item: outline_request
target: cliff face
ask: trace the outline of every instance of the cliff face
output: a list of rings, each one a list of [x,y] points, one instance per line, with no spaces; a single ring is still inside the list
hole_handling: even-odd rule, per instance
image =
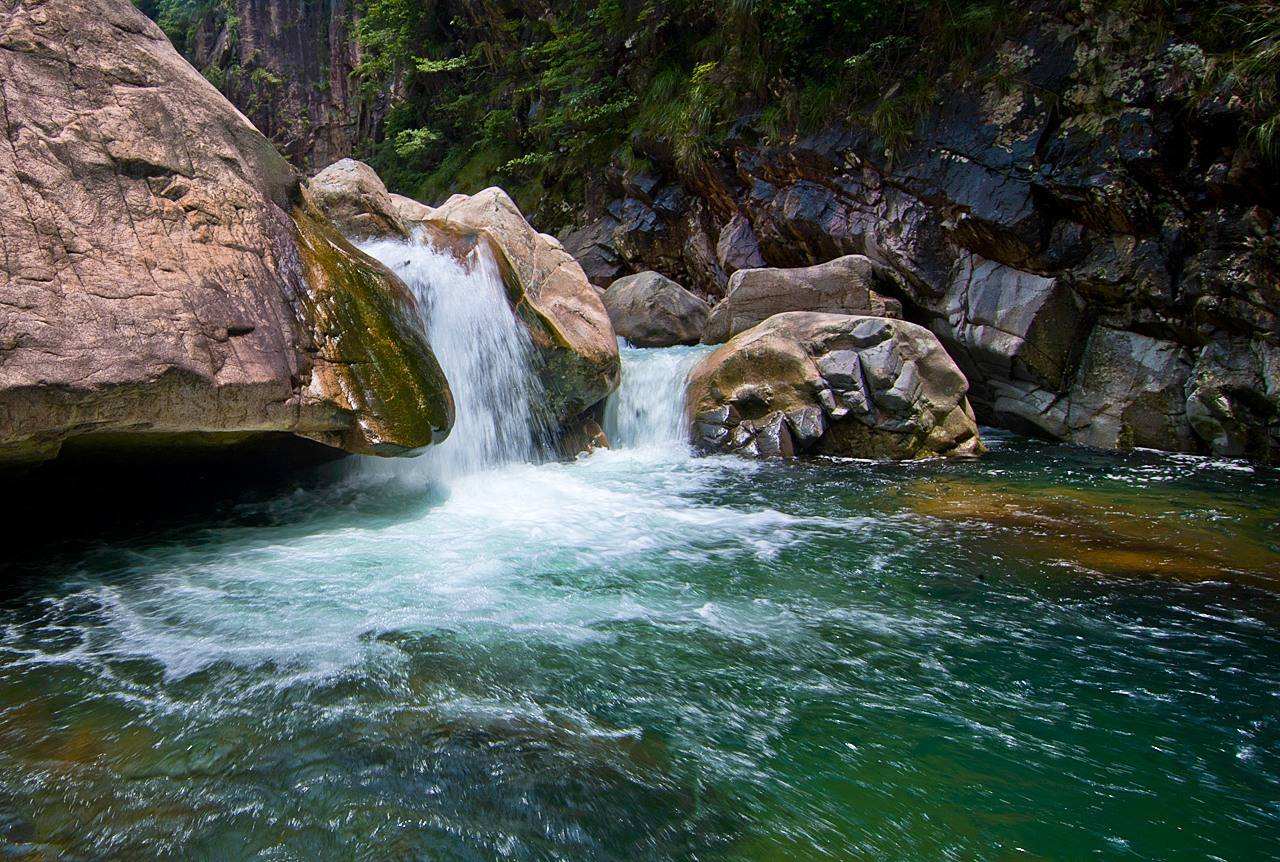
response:
[[[299,3],[280,0],[226,0],[226,4],[210,6],[199,18],[186,46],[186,58],[209,78],[298,168],[310,172],[351,154],[358,142],[376,136],[387,97],[364,99],[354,89],[353,74],[361,58],[354,32],[356,17],[354,0],[308,0]]]
[[[692,173],[666,166],[646,173],[613,172],[592,219],[564,239],[598,286],[632,270],[657,269],[717,297],[730,273],[743,265],[801,266],[856,252],[890,267],[907,317],[933,328],[970,379],[973,404],[983,422],[1106,448],[1134,446],[1279,460],[1280,447],[1280,252],[1276,172],[1247,142],[1248,126],[1241,95],[1209,80],[1205,53],[1194,43],[1171,40],[1153,54],[1133,51],[1132,20],[1105,17],[1041,23],[999,47],[992,75],[947,93],[926,114],[910,146],[893,153],[854,125],[777,146],[761,146],[744,134],[728,143],[710,168]]]

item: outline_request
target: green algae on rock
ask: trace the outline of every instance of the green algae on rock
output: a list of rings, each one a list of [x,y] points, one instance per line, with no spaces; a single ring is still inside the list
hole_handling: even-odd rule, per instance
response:
[[[456,195],[431,212],[423,224],[426,228],[485,235],[499,265],[512,307],[528,329],[536,349],[538,374],[547,398],[546,408],[562,428],[574,426],[581,414],[603,406],[604,399],[619,386],[620,365],[616,336],[603,304],[577,263],[555,240],[537,232],[525,219],[509,196],[499,188],[490,188],[470,196]]]
[[[304,301],[304,314],[314,340],[315,362],[310,393],[335,402],[356,415],[357,421],[340,435],[340,447],[355,452],[383,455],[407,454],[445,438],[453,424],[454,405],[447,381],[416,319],[414,299],[400,280],[380,264],[353,248],[304,197],[293,213],[297,242],[310,291]],[[323,432],[316,439],[332,443],[333,432]]]

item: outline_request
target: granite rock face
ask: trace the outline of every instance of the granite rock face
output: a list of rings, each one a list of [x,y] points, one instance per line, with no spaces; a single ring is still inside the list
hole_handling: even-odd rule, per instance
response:
[[[882,291],[902,302],[906,318],[934,330],[970,380],[973,405],[982,421],[1067,441],[1112,447],[1134,445],[1280,461],[1280,389],[1275,386],[1274,360],[1280,340],[1280,178],[1247,142],[1246,114],[1238,95],[1211,84],[1204,54],[1196,44],[1172,42],[1153,52],[1136,34],[1142,23],[1096,3],[1086,14],[1063,15],[1048,9],[1030,18],[1024,30],[991,51],[985,70],[963,86],[943,85],[937,107],[923,114],[911,142],[887,154],[883,141],[855,124],[768,147],[749,136],[725,143],[719,161],[687,176],[675,163],[605,175],[590,199],[603,201],[566,240],[569,250],[615,267],[657,269],[714,297],[717,282],[756,252],[771,267],[802,267],[861,254],[892,274]],[[1147,373],[1170,373],[1159,399],[1163,420],[1138,419],[1156,407]],[[685,251],[709,243],[720,252],[710,268]],[[680,199],[683,209],[671,215],[657,202]]]
[[[393,237],[406,238],[410,230],[400,215],[404,204],[397,204],[376,172],[365,163],[346,157],[328,166],[311,178],[307,186],[310,195],[340,231],[351,238]]]
[[[603,300],[616,333],[637,347],[661,347],[696,344],[700,341],[710,308],[707,303],[659,273],[648,271],[617,279],[604,294]]]
[[[776,314],[789,311],[809,311],[822,313],[901,317],[901,303],[878,294],[876,288],[884,286],[883,269],[863,255],[850,255],[810,267],[740,269],[730,278],[727,294],[712,310],[703,335],[703,342],[711,344],[723,342]]]
[[[937,456],[973,456],[984,451],[966,395],[967,381],[934,335],[924,328],[904,321],[878,317],[792,312],[776,315],[734,338],[702,360],[691,373],[686,402],[695,446],[705,452],[726,452],[751,457],[789,456],[802,453],[897,460]]]
[[[231,0],[207,4],[182,50],[185,57],[239,107],[295,166],[309,173],[355,152],[357,143],[374,138],[379,133],[390,101],[386,93],[371,94],[358,87],[355,74],[362,57],[355,31],[358,20],[358,4],[350,0]]]
[[[0,233],[6,253],[0,272],[0,462],[34,462],[55,457],[65,441],[152,441],[155,446],[215,445],[286,431],[352,451],[388,454],[411,451],[443,437],[453,421],[449,391],[418,325],[412,297],[394,276],[347,244],[313,208],[293,171],[264,137],[173,49],[164,35],[126,0],[1,0],[0,5],[0,95],[8,144],[0,154]]]

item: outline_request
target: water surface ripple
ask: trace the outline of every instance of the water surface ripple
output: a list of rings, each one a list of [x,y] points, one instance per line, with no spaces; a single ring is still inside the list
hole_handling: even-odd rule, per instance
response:
[[[1266,468],[1141,452],[1112,456],[995,435],[990,457],[960,464],[767,463],[690,458],[675,433],[637,431],[627,417],[658,406],[613,404],[611,423],[628,447],[568,463],[510,464],[450,478],[345,474],[156,534],[103,545],[59,564],[0,597],[0,851],[28,859],[491,860],[1280,859],[1280,479]],[[682,375],[689,361],[678,354],[627,350],[628,379],[642,380],[657,362]]]

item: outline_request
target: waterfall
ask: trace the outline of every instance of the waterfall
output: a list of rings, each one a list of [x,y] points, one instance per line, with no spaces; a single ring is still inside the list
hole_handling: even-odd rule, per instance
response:
[[[456,420],[448,439],[412,461],[412,472],[424,471],[431,478],[451,478],[507,463],[539,460],[549,451],[550,429],[538,406],[544,403],[542,387],[533,370],[533,348],[527,329],[517,320],[509,304],[498,266],[486,244],[478,244],[461,262],[451,254],[421,241],[376,240],[361,244],[359,248],[392,269],[415,294],[430,343],[450,385],[455,400]]]
[[[620,387],[607,401],[605,422],[607,435],[616,448],[683,447],[687,445],[688,436],[684,416],[685,387],[689,373],[700,358],[712,349],[704,346],[642,349],[627,347],[624,342],[620,349],[622,361],[622,379]]]

